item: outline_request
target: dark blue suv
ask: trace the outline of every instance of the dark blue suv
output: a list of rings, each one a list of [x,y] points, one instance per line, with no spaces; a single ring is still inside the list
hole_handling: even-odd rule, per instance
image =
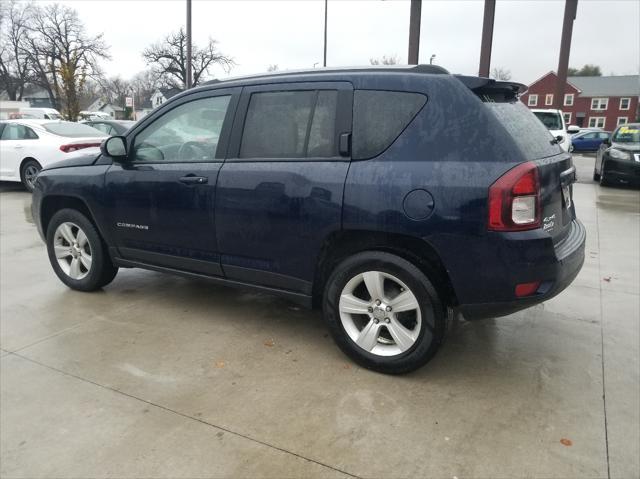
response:
[[[433,356],[443,339],[448,308],[462,312],[468,319],[505,315],[549,299],[565,288],[578,274],[584,259],[585,229],[576,217],[571,195],[576,169],[551,135],[517,98],[525,89],[519,84],[450,74],[438,66],[328,70],[279,74],[213,82],[175,96],[122,135],[104,141],[100,154],[79,156],[45,169],[37,178],[32,212],[48,248],[49,259],[58,277],[73,290],[92,291],[112,282],[119,267],[138,267],[201,278],[278,294],[311,307],[322,307],[329,328],[338,345],[360,365],[387,373],[407,372],[424,364]]]

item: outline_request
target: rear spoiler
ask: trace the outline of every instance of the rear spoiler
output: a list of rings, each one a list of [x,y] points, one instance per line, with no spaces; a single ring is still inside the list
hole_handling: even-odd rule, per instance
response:
[[[508,102],[515,101],[521,95],[527,91],[527,86],[520,83],[505,81],[500,81],[488,78],[462,75],[453,75],[485,102]]]

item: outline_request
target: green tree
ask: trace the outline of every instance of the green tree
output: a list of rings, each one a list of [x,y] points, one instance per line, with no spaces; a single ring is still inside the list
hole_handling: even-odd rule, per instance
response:
[[[602,76],[601,70],[599,66],[590,64],[586,64],[580,69],[570,67],[568,70],[568,76]]]

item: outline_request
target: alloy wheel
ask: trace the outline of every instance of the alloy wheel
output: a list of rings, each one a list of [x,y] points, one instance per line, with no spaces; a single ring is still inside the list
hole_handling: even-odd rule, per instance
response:
[[[369,353],[380,356],[393,356],[406,352],[416,343],[422,327],[421,309],[416,296],[404,282],[389,273],[377,271],[368,271],[354,276],[344,287],[339,300],[339,312],[342,325],[353,342]]]
[[[35,185],[35,181],[37,176],[39,172],[39,170],[36,165],[30,164],[24,170],[24,178],[30,189],[33,189]]]
[[[54,234],[53,244],[55,256],[62,271],[71,278],[75,280],[80,280],[87,276],[91,270],[92,260],[92,251],[90,243],[84,231],[74,223],[68,222],[64,222],[59,225]]]

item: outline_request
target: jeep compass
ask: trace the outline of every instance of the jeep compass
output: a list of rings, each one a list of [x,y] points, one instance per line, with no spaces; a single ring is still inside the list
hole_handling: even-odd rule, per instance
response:
[[[103,141],[101,149],[46,167],[36,178],[32,213],[47,247],[52,268],[61,281],[75,290],[92,291],[111,283],[119,268],[142,268],[200,278],[281,295],[307,306],[322,308],[327,325],[338,346],[357,363],[384,373],[404,373],[418,368],[432,358],[443,340],[448,309],[459,311],[469,319],[506,315],[549,299],[570,285],[584,262],[585,229],[577,219],[571,191],[576,175],[571,159],[543,125],[518,99],[526,87],[517,83],[450,74],[439,66],[415,66],[290,72],[211,82],[171,98],[126,132]]]

